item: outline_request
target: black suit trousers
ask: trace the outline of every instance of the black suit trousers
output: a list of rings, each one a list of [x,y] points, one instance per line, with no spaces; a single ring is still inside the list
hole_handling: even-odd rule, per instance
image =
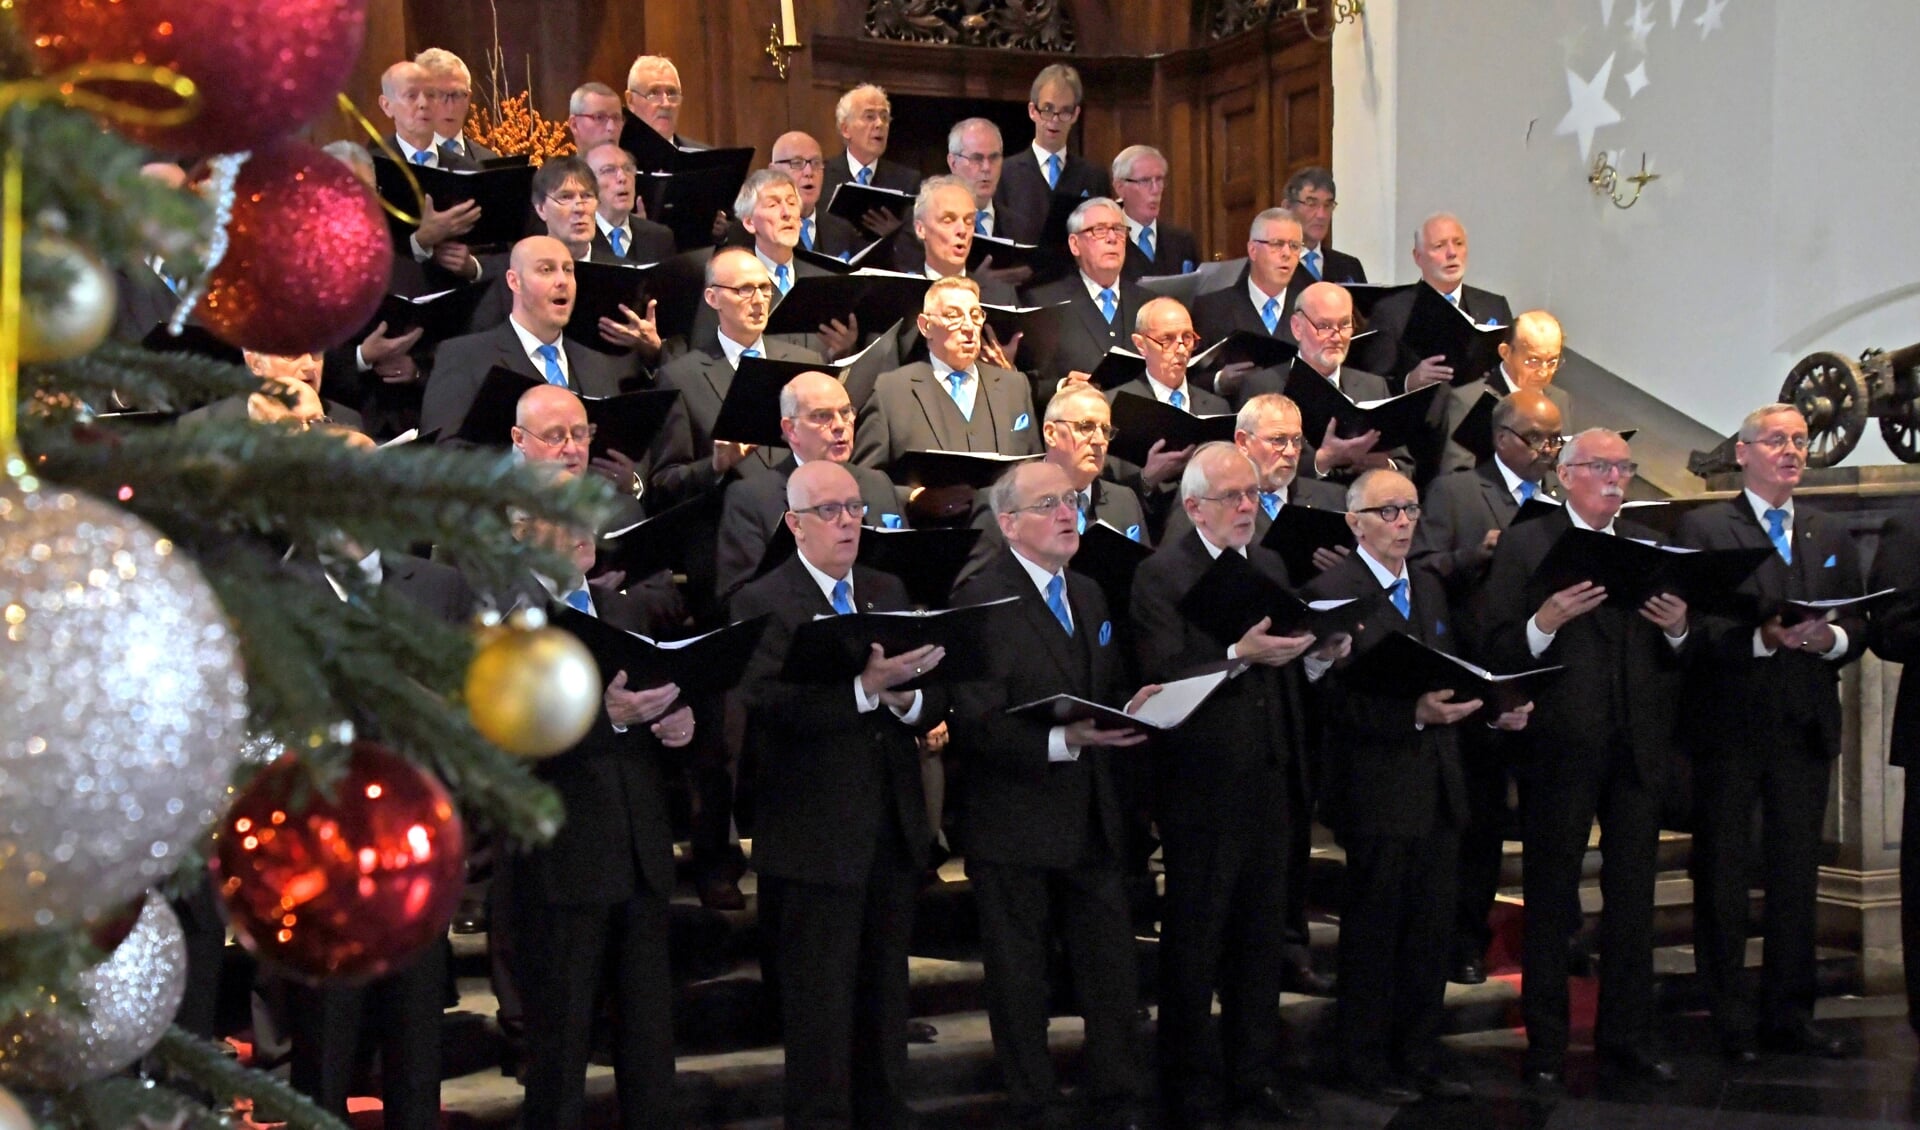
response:
[[[1903,834],[1900,851],[1901,915],[1905,979],[1909,1004],[1909,1022],[1920,1033],[1920,834],[1908,835]],[[1920,829],[1920,787],[1906,790],[1903,806],[1903,828]]]
[[[585,1086],[595,1015],[603,986],[609,989],[614,1008],[614,1068],[621,1126],[629,1130],[674,1126],[674,1059],[667,900],[643,889],[615,904],[553,904],[526,890],[525,875],[517,875],[513,888],[514,976],[522,994],[528,1055],[522,1125],[574,1130],[583,1125]]]
[[[1556,1070],[1569,1042],[1568,938],[1574,929],[1582,862],[1596,814],[1602,830],[1600,993],[1594,1038],[1601,1050],[1642,1049],[1650,1034],[1653,975],[1651,938],[1660,814],[1659,796],[1640,781],[1628,745],[1623,741],[1598,765],[1579,759],[1554,760],[1554,750],[1545,750],[1527,771],[1523,808],[1524,878],[1523,1014],[1533,1063]]]
[[[1731,754],[1701,754],[1693,760],[1697,816],[1694,843],[1696,950],[1718,1028],[1727,1033],[1750,1034],[1757,1024],[1770,1028],[1794,1027],[1811,1019],[1815,995],[1816,884],[1821,832],[1829,791],[1831,761],[1763,744]],[[1764,959],[1758,1017],[1751,996],[1742,986],[1754,849],[1754,815],[1758,805],[1762,827],[1760,859],[1766,896],[1763,921]]]
[[[1133,1043],[1137,989],[1137,966],[1122,873],[1117,865],[1054,869],[969,861],[968,873],[978,904],[991,1031],[1010,1104],[1018,1118],[1032,1116],[1061,1101],[1047,1044],[1050,943],[1056,924],[1067,954],[1075,997],[1085,1022],[1084,1076],[1080,1090],[1096,1107],[1125,1105],[1135,1100],[1139,1066]]]
[[[290,987],[288,1012],[292,1051],[290,1083],[324,1109],[345,1120],[349,1095],[358,1067],[363,1034],[381,1055],[383,1125],[394,1130],[433,1130],[439,1125],[440,1031],[447,972],[447,943],[437,940],[400,970],[362,986]]]
[[[1339,1009],[1338,1033],[1342,1057],[1350,1070],[1373,1074],[1399,1066],[1414,1070],[1430,1066],[1443,1019],[1458,837],[1453,829],[1437,828],[1426,837],[1352,836],[1345,840],[1347,896],[1340,923],[1338,958]]]
[[[1279,1013],[1290,830],[1282,818],[1257,825],[1218,828],[1163,826],[1165,886],[1161,948],[1159,1051],[1165,1098],[1171,1108],[1202,1112],[1273,1083],[1279,1048]],[[1212,1001],[1217,988],[1223,1009],[1218,1033],[1211,1026]],[[1287,812],[1284,799],[1272,811]]]
[[[864,886],[841,886],[762,876],[762,884],[774,885],[780,994],[785,1034],[784,1109],[788,1130],[885,1130],[906,1125],[905,1082],[907,1072],[908,964],[914,902],[921,876],[895,834],[883,836]]]
[[[1511,776],[1510,764],[1493,741],[1466,726],[1461,745],[1463,775],[1469,816],[1460,837],[1456,875],[1456,909],[1450,956],[1457,962],[1468,958],[1483,959],[1491,942],[1490,914],[1498,890],[1504,843],[1509,822],[1508,789]]]

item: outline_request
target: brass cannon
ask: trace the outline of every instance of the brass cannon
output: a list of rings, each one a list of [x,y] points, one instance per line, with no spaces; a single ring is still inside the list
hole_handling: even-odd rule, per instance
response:
[[[1920,463],[1920,342],[1891,352],[1877,349],[1866,350],[1857,361],[1835,352],[1815,352],[1797,362],[1782,386],[1779,400],[1796,406],[1808,422],[1810,437],[1808,461],[1812,467],[1829,467],[1839,463],[1858,445],[1870,417],[1878,418],[1880,432],[1888,447],[1904,463]]]

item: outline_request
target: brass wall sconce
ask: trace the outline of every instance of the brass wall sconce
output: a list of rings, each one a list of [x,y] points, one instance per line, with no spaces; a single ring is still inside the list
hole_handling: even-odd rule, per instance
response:
[[[1364,0],[1330,0],[1332,13],[1324,34],[1316,32],[1311,22],[1311,18],[1320,14],[1323,8],[1309,0],[1296,0],[1295,5],[1285,13],[1298,17],[1304,32],[1312,39],[1323,42],[1330,40],[1338,26],[1345,23],[1357,23],[1364,12]]]
[[[1596,156],[1588,181],[1595,194],[1607,197],[1620,210],[1630,209],[1639,199],[1646,185],[1659,178],[1660,174],[1648,172],[1644,151],[1639,172],[1622,178],[1611,162],[1607,153],[1603,151]],[[1632,186],[1631,195],[1623,195],[1622,184]]]
[[[798,41],[793,0],[781,0],[781,10],[780,19],[771,25],[768,39],[764,51],[771,60],[778,77],[783,81],[787,80],[791,56],[804,45]]]

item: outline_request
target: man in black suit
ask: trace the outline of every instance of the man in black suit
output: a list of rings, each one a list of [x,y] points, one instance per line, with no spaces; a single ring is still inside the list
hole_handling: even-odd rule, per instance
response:
[[[964,181],[973,194],[976,211],[972,228],[976,234],[1008,239],[1007,230],[1024,230],[1029,224],[1010,207],[1001,205],[995,199],[1003,172],[1005,156],[1002,135],[997,125],[988,119],[975,117],[961,120],[950,127],[947,143],[947,164],[950,173]],[[1012,285],[1023,284],[1030,273],[1023,268],[1006,279]]]
[[[1255,568],[1282,586],[1288,581],[1279,556],[1251,543],[1260,490],[1253,464],[1228,443],[1209,443],[1198,448],[1182,477],[1181,502],[1196,529],[1140,564],[1130,597],[1143,678],[1157,683],[1177,678],[1201,665],[1234,658],[1252,666],[1226,683],[1180,727],[1155,738],[1157,816],[1163,844],[1165,898],[1162,913],[1159,1037],[1163,1092],[1174,1127],[1214,1127],[1235,1113],[1259,1120],[1297,1121],[1312,1116],[1312,1106],[1283,1088],[1277,1074],[1291,793],[1303,788],[1306,724],[1297,661],[1316,644],[1312,635],[1274,636],[1268,616],[1255,621],[1230,645],[1199,629],[1180,612],[1180,604],[1222,552],[1244,553]],[[1211,1031],[1210,1017],[1216,988],[1222,1001],[1220,1033]],[[1317,657],[1329,661],[1345,653],[1337,640]]]
[[[432,1130],[439,1125],[440,1030],[448,981],[446,941],[437,940],[398,969],[365,985],[290,986],[288,1014],[291,1043],[290,1082],[324,1109],[344,1120],[363,1045],[380,1049],[383,1123],[399,1130]],[[317,583],[326,583],[343,601],[374,590],[413,604],[449,624],[463,624],[472,614],[477,599],[458,570],[404,554],[345,544],[320,554]]]
[[[1188,379],[1187,362],[1198,342],[1188,312],[1177,299],[1164,296],[1151,298],[1140,307],[1130,342],[1132,349],[1146,360],[1145,375],[1115,387],[1108,395],[1110,401],[1124,395],[1145,397],[1196,416],[1223,415],[1231,411],[1226,401]],[[1155,440],[1144,466],[1118,459],[1110,461],[1107,476],[1138,491],[1146,507],[1150,526],[1156,542],[1176,507],[1177,480],[1193,448],[1167,449],[1164,438]]]
[[[1512,326],[1513,314],[1504,296],[1464,284],[1468,258],[1467,236],[1459,220],[1447,212],[1428,217],[1415,232],[1412,255],[1423,282],[1468,314],[1477,325]],[[1412,391],[1430,384],[1450,381],[1453,374],[1443,355],[1420,357],[1401,341],[1411,316],[1416,291],[1410,290],[1384,298],[1371,310],[1370,327],[1374,332],[1360,352],[1359,364],[1391,379],[1397,391]]]
[[[670,229],[636,214],[637,168],[634,158],[616,143],[606,143],[583,152],[595,178],[599,197],[591,253],[585,257],[597,262],[627,263],[637,266],[655,264],[675,254],[674,238]]]
[[[684,101],[685,91],[674,63],[665,56],[644,55],[636,57],[630,65],[627,77],[625,103],[627,110],[675,147],[683,149],[706,149],[708,145],[685,138],[677,132],[678,120]]]
[[[765,269],[774,286],[773,306],[778,304],[801,278],[826,276],[832,272],[797,255],[803,209],[796,184],[786,172],[776,167],[751,172],[735,198],[734,211],[751,240],[750,249]],[[837,319],[817,327],[817,334],[779,334],[774,340],[821,354],[825,361],[855,352],[860,333],[857,318],[849,311],[844,320]],[[712,347],[718,327],[716,308],[709,304],[698,306],[688,340],[696,349]]]
[[[751,476],[727,489],[720,519],[715,571],[718,596],[723,602],[760,572],[768,548],[786,512],[786,483],[799,466],[812,462],[831,462],[844,466],[855,479],[867,508],[862,524],[896,530],[908,526],[892,484],[882,473],[852,463],[855,414],[841,382],[824,372],[801,373],[786,384],[780,394],[781,431],[791,454],[774,465],[771,474]]]
[[[776,139],[771,149],[770,166],[785,170],[794,181],[800,197],[801,207],[799,246],[810,251],[846,258],[866,244],[854,224],[821,209],[825,163],[819,142],[803,131],[789,131]]]
[[[843,141],[843,152],[827,161],[821,193],[831,206],[835,191],[841,184],[850,182],[910,194],[917,192],[921,179],[920,172],[884,158],[892,120],[890,102],[884,89],[872,83],[863,83],[842,94],[835,107],[835,125]],[[870,238],[886,238],[901,226],[904,217],[886,209],[874,209],[864,216],[861,223]]]
[[[1279,207],[1264,210],[1251,221],[1247,246],[1247,262],[1235,284],[1198,296],[1194,306],[1195,324],[1203,342],[1210,345],[1240,331],[1291,343],[1297,341],[1287,312],[1297,308],[1298,261],[1303,244],[1301,222],[1287,210]],[[1285,375],[1284,369],[1255,370],[1251,362],[1241,361],[1222,366],[1213,376],[1214,390],[1238,403],[1262,392],[1277,391]]]
[[[1331,223],[1337,204],[1336,186],[1330,171],[1323,166],[1308,166],[1289,177],[1284,189],[1283,204],[1302,222],[1304,248],[1296,278],[1298,290],[1315,281],[1327,281],[1343,284],[1368,282],[1361,260],[1328,246]]]
[[[470,106],[472,82],[470,70],[460,57],[445,49],[436,47],[423,50],[413,61],[424,69],[433,85],[430,94],[433,124],[438,149],[451,157],[469,160],[476,164],[499,157],[495,151],[467,137],[465,131]]]
[[[1754,1058],[1756,1033],[1766,1049],[1831,1057],[1848,1055],[1849,1041],[1814,1025],[1817,875],[1831,769],[1841,745],[1840,671],[1860,656],[1866,645],[1866,619],[1854,610],[1787,623],[1778,610],[1781,600],[1828,600],[1862,595],[1859,561],[1846,524],[1792,497],[1805,469],[1809,428],[1797,408],[1776,402],[1749,413],[1739,431],[1734,455],[1742,469],[1742,495],[1686,512],[1676,532],[1677,543],[1702,550],[1773,547],[1776,551],[1740,588],[1760,601],[1760,623],[1713,613],[1699,618],[1699,655],[1688,687],[1688,736],[1693,758],[1697,819],[1695,831],[1696,951],[1725,1050],[1738,1059]],[[1758,1009],[1743,983],[1756,807],[1762,820],[1762,884],[1765,890],[1764,955]]]
[[[1392,1104],[1428,1097],[1466,1098],[1472,1087],[1438,1063],[1456,851],[1467,811],[1458,747],[1459,729],[1486,704],[1481,698],[1455,702],[1452,690],[1397,694],[1349,684],[1338,668],[1329,676],[1321,811],[1347,853],[1346,895],[1340,925],[1338,1043],[1347,1081],[1362,1096]],[[1348,523],[1358,541],[1357,551],[1314,580],[1301,595],[1314,600],[1388,598],[1359,628],[1351,645],[1358,658],[1389,633],[1403,633],[1437,651],[1455,650],[1445,597],[1437,577],[1407,565],[1420,510],[1413,482],[1395,470],[1365,472],[1349,489]],[[1531,704],[1489,717],[1500,731],[1523,730]]]
[[[1488,574],[1495,548],[1524,501],[1548,494],[1547,478],[1562,447],[1561,415],[1550,399],[1524,389],[1503,399],[1493,410],[1494,457],[1477,468],[1444,475],[1429,484],[1411,549],[1413,561],[1443,581],[1453,629],[1452,649],[1475,662],[1488,658],[1485,637]],[[1461,740],[1467,787],[1468,819],[1460,843],[1455,924],[1451,945],[1450,979],[1465,985],[1485,982],[1485,955],[1492,936],[1489,917],[1498,886],[1502,846],[1508,824],[1507,794],[1516,741],[1469,727]]]
[[[923,310],[915,323],[927,345],[930,358],[880,375],[859,419],[853,459],[860,465],[888,470],[904,452],[929,449],[994,452],[1005,455],[1037,454],[1041,451],[1040,432],[1027,381],[1018,373],[981,362],[984,322],[976,283],[969,279],[941,279],[928,289]]]
[[[1883,525],[1867,583],[1869,592],[1892,587],[1903,590],[1893,603],[1874,615],[1868,630],[1868,644],[1883,661],[1907,664],[1920,663],[1920,511],[1908,509],[1889,517]],[[1920,1034],[1920,835],[1903,835],[1900,848],[1901,924],[1910,1025]],[[1917,667],[1914,680],[1901,675],[1888,744],[1890,764],[1911,774],[1920,764],[1920,671]],[[1903,804],[1903,827],[1920,828],[1920,788],[1908,789]]]
[[[982,303],[1003,306],[1019,306],[1017,293],[1001,271],[989,271],[970,276],[966,263],[981,222],[977,195],[963,175],[948,174],[927,178],[921,183],[912,208],[912,230],[895,237],[894,268],[904,273],[923,273],[931,279],[972,277],[979,287]]]
[[[1161,208],[1167,182],[1168,163],[1161,151],[1149,145],[1132,145],[1121,150],[1112,163],[1112,180],[1117,200],[1125,214],[1129,231],[1122,274],[1127,280],[1192,272],[1201,260],[1197,242],[1190,230],[1161,223]]]
[[[1006,159],[996,201],[1024,226],[1006,225],[1001,234],[1022,243],[1038,243],[1054,194],[1083,199],[1113,195],[1105,167],[1067,151],[1071,131],[1079,119],[1085,92],[1078,71],[1069,64],[1051,64],[1040,71],[1031,85],[1027,112],[1036,129],[1032,144]]]
[[[1505,397],[1519,388],[1537,391],[1551,401],[1558,410],[1562,434],[1573,429],[1569,394],[1551,382],[1562,361],[1563,335],[1559,321],[1545,310],[1530,310],[1515,317],[1510,338],[1498,347],[1501,363],[1484,378],[1449,388],[1435,404],[1443,415],[1430,438],[1431,444],[1444,442],[1444,450],[1437,460],[1436,475],[1473,467],[1477,462],[1475,454],[1457,441],[1453,434],[1479,401],[1486,396]]]
[[[573,257],[566,245],[549,236],[533,236],[516,243],[503,278],[511,296],[511,314],[503,325],[447,341],[440,346],[422,398],[421,431],[438,433],[440,443],[453,442],[487,373],[496,365],[555,385],[564,385],[583,397],[618,395],[640,372],[636,356],[615,356],[588,349],[562,337],[573,307]]]
[[[1244,396],[1283,391],[1292,374],[1322,377],[1355,402],[1383,399],[1391,395],[1384,377],[1346,365],[1355,330],[1352,298],[1345,288],[1331,283],[1316,283],[1304,290],[1290,320],[1292,333],[1299,342],[1299,353],[1289,368],[1255,370],[1241,385]],[[1336,435],[1337,422],[1331,420],[1318,440],[1309,436],[1308,464],[1319,477],[1347,483],[1365,470],[1390,466],[1410,474],[1415,464],[1405,445],[1384,451],[1376,449],[1380,433],[1371,430],[1353,438]]]
[[[1095,196],[1081,203],[1068,220],[1068,247],[1078,269],[1068,277],[1027,291],[1027,305],[1068,305],[1061,319],[1057,344],[1048,354],[1033,358],[1038,371],[1034,392],[1036,403],[1043,403],[1063,380],[1084,380],[1114,346],[1125,347],[1140,309],[1154,296],[1121,277],[1128,230],[1126,215],[1113,199]]]
[[[1651,540],[1652,532],[1615,518],[1635,468],[1627,443],[1611,430],[1590,429],[1575,436],[1559,455],[1558,474],[1568,500],[1560,512],[1508,528],[1495,546],[1487,588],[1488,661],[1497,670],[1516,671],[1555,664],[1567,669],[1540,691],[1524,743],[1527,798],[1523,813],[1525,930],[1523,1014],[1529,1041],[1522,1077],[1539,1090],[1558,1090],[1568,1040],[1567,939],[1576,924],[1566,920],[1575,898],[1594,817],[1602,819],[1603,848],[1600,991],[1595,1044],[1609,1067],[1662,1082],[1676,1078],[1674,1067],[1655,1052],[1651,1021],[1653,986],[1652,926],[1661,794],[1674,738],[1684,666],[1692,645],[1686,602],[1671,594],[1656,594],[1637,609],[1605,604],[1606,590],[1586,580],[1553,592],[1536,572],[1561,533],[1576,527]]]
[[[385,139],[408,163],[453,171],[477,171],[480,167],[476,159],[441,147],[436,127],[436,111],[439,105],[441,85],[426,68],[411,60],[402,60],[391,65],[382,75],[379,107],[393,122],[394,132]]]
[[[886,657],[876,643],[863,670],[846,683],[806,684],[783,681],[780,673],[796,629],[819,614],[905,610],[908,596],[896,578],[857,565],[862,495],[848,470],[832,462],[810,462],[789,477],[787,524],[797,544],[795,557],[737,592],[730,610],[736,620],[770,613],[771,619],[740,689],[748,713],[747,740],[759,767],[761,807],[753,861],[764,883],[775,888],[774,932],[786,1033],[785,1112],[788,1126],[810,1130],[892,1129],[911,1125],[903,1093],[907,1065],[908,957],[913,901],[930,845],[915,739],[947,716],[945,691],[900,689],[938,664],[945,651],[929,646]]]
[[[954,590],[956,606],[1016,598],[992,678],[955,687],[950,755],[969,763],[968,798],[962,821],[968,875],[979,901],[990,1026],[1014,1122],[1021,1127],[1051,1127],[1062,1102],[1047,1044],[1049,955],[1054,936],[1064,945],[1086,1031],[1083,1087],[1096,1127],[1138,1126],[1139,1069],[1133,1045],[1137,963],[1121,871],[1125,836],[1116,761],[1147,739],[1144,732],[1085,719],[1065,726],[1006,714],[1007,708],[1062,693],[1117,707],[1125,695],[1125,663],[1115,646],[1105,596],[1094,580],[1065,568],[1080,545],[1078,495],[1064,469],[1043,461],[1013,467],[986,493],[1004,544],[987,566]],[[1149,687],[1125,703],[1130,713],[1157,689]]]

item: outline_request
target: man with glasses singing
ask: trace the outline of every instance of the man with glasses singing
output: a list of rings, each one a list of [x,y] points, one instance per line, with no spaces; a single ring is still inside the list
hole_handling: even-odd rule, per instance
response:
[[[1637,468],[1626,441],[1613,431],[1595,428],[1576,434],[1559,453],[1557,474],[1568,499],[1559,512],[1508,528],[1495,545],[1487,588],[1488,665],[1508,672],[1556,664],[1566,669],[1541,687],[1524,741],[1524,892],[1523,1015],[1530,1045],[1523,1061],[1523,1080],[1538,1091],[1560,1091],[1569,1034],[1567,939],[1593,820],[1599,814],[1603,838],[1600,992],[1594,1040],[1606,1068],[1621,1074],[1662,1082],[1677,1078],[1674,1066],[1657,1052],[1652,1024],[1653,989],[1652,930],[1661,795],[1675,742],[1684,668],[1696,646],[1683,599],[1659,593],[1635,608],[1607,602],[1607,591],[1589,580],[1551,591],[1538,569],[1559,537],[1572,527],[1653,541],[1652,531],[1616,517]]]
[[[1453,438],[1453,433],[1483,396],[1505,397],[1519,389],[1537,390],[1555,405],[1560,415],[1562,435],[1573,430],[1569,394],[1553,382],[1562,362],[1563,335],[1560,323],[1546,310],[1532,310],[1517,316],[1508,341],[1499,345],[1500,365],[1482,379],[1448,389],[1439,402],[1445,415],[1430,438],[1437,444],[1444,440],[1444,451],[1435,467],[1430,453],[1426,460],[1430,481],[1435,476],[1475,466],[1475,455]]]
[[[838,186],[847,182],[912,194],[918,190],[922,177],[918,171],[884,158],[890,133],[892,115],[890,101],[883,87],[865,82],[844,93],[835,106],[835,124],[845,146],[841,155],[828,159],[821,193],[830,205]],[[884,208],[868,211],[861,222],[874,239],[892,235],[902,223],[904,217]]]
[[[596,231],[588,258],[600,262],[623,263],[637,266],[654,264],[672,256],[675,250],[673,233],[666,226],[648,220],[637,210],[637,167],[634,157],[610,141],[581,150],[596,179],[599,201],[595,217]]]
[[[1740,496],[1688,511],[1677,530],[1678,543],[1703,550],[1770,547],[1775,551],[1740,588],[1760,600],[1759,621],[1707,614],[1698,621],[1702,657],[1690,673],[1688,731],[1695,785],[1696,952],[1724,1049],[1736,1061],[1751,1061],[1759,1050],[1838,1058],[1850,1053],[1849,1041],[1814,1024],[1817,873],[1832,763],[1841,750],[1840,671],[1859,657],[1866,643],[1866,617],[1849,608],[1832,619],[1782,617],[1779,603],[1861,596],[1861,569],[1847,524],[1792,496],[1806,469],[1809,434],[1805,420],[1792,405],[1776,403],[1754,410],[1742,422],[1735,451],[1744,482]],[[1756,809],[1762,822],[1761,885],[1765,888],[1764,959],[1757,1005],[1743,981]]]
[[[1241,402],[1264,393],[1282,392],[1294,374],[1323,378],[1354,402],[1384,399],[1390,395],[1384,377],[1346,365],[1355,330],[1352,298],[1345,288],[1332,283],[1316,283],[1304,290],[1290,319],[1291,332],[1299,344],[1299,353],[1290,367],[1253,370],[1240,385]],[[1355,437],[1338,437],[1335,422],[1330,420],[1321,437],[1309,437],[1310,447],[1306,464],[1315,476],[1347,483],[1365,470],[1393,466],[1407,474],[1414,463],[1404,446],[1385,451],[1376,450],[1380,434],[1371,430]]]
[[[1161,151],[1148,145],[1130,145],[1119,152],[1113,160],[1111,172],[1116,197],[1126,216],[1129,232],[1123,276],[1129,279],[1187,273],[1194,270],[1200,259],[1197,241],[1190,230],[1161,223],[1161,210],[1170,166]]]
[[[859,230],[852,224],[821,209],[826,165],[819,142],[803,131],[789,131],[776,139],[772,147],[769,168],[785,171],[794,182],[800,201],[799,247],[808,251],[845,258],[864,246]],[[736,218],[724,242],[731,246],[750,246],[754,239]]]
[[[413,61],[425,70],[431,83],[432,117],[438,147],[444,152],[476,162],[482,162],[499,156],[493,150],[465,136],[471,98],[471,73],[464,61],[451,51],[436,47],[425,49]]]
[[[1039,374],[1035,390],[1036,401],[1045,401],[1061,381],[1084,381],[1112,347],[1126,347],[1140,310],[1153,296],[1122,276],[1128,230],[1126,215],[1117,202],[1105,197],[1094,197],[1082,202],[1068,218],[1068,248],[1078,269],[1067,277],[1026,292],[1028,305],[1069,305],[1060,320],[1057,345],[1045,355],[1035,358]]]
[[[1467,233],[1458,218],[1445,212],[1429,216],[1414,233],[1411,255],[1423,282],[1480,325],[1510,326],[1514,320],[1507,299],[1499,294],[1468,285],[1464,282],[1468,261]],[[1429,384],[1451,380],[1453,374],[1443,355],[1420,357],[1400,341],[1410,320],[1416,292],[1410,289],[1384,298],[1369,312],[1373,331],[1359,362],[1391,379],[1400,391],[1412,391]]]
[[[1106,169],[1067,150],[1072,129],[1079,119],[1084,98],[1084,87],[1075,67],[1054,63],[1042,69],[1031,84],[1027,113],[1035,128],[1032,144],[1007,157],[996,200],[1026,226],[1016,227],[1010,223],[1001,234],[1020,242],[1037,243],[1054,194],[1083,199],[1112,196]]]
[[[1247,246],[1247,265],[1234,285],[1198,296],[1194,304],[1194,322],[1204,344],[1210,345],[1240,331],[1285,341],[1296,340],[1287,312],[1293,299],[1289,292],[1304,245],[1301,221],[1284,208],[1264,209],[1250,224]],[[1244,387],[1254,372],[1250,362],[1238,362],[1221,367],[1214,379],[1215,390],[1239,403],[1261,391],[1280,391],[1279,384],[1258,388]]]

